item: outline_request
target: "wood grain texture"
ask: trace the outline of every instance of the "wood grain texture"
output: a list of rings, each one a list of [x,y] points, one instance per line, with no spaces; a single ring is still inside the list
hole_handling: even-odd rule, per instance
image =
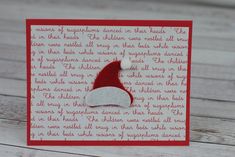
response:
[[[216,100],[193,98],[191,98],[191,115],[197,116],[208,117],[224,118],[231,119],[235,119],[235,113],[234,115],[235,107],[235,103],[233,102],[231,102]]]
[[[200,143],[191,142],[190,147],[120,147],[75,147],[29,147],[32,148],[37,148],[41,149],[57,151],[57,150],[65,152],[85,154],[90,155],[107,156],[114,154],[116,154],[112,156],[147,156],[145,157],[158,155],[159,156],[163,155],[170,156],[191,156],[189,155],[198,156],[203,156],[204,153],[208,153],[208,149],[214,152],[210,155],[218,156],[220,154],[223,156],[228,156],[235,153],[234,146],[225,146],[221,145]],[[230,136],[232,136],[234,131],[234,123],[232,126],[233,121],[225,121],[224,126],[228,126],[225,128],[220,128],[221,120],[220,119],[216,120],[214,118],[210,126],[210,121],[206,124],[207,119],[199,118],[197,121],[197,117],[195,120],[192,120],[192,123],[197,123],[196,128],[193,128],[192,133],[192,139],[195,141],[202,140],[202,142],[210,140],[211,143],[214,141],[218,142],[219,138],[223,138],[223,142],[232,142]],[[25,122],[21,122],[13,120],[8,120],[0,119],[0,135],[1,133],[0,141],[6,144],[10,145],[14,145],[21,146],[25,147],[26,138],[25,129]],[[228,150],[228,152],[221,154],[224,150]],[[219,128],[215,132],[214,128]],[[207,126],[207,130],[203,125]],[[229,129],[226,131],[222,130],[224,129]],[[224,133],[229,133],[225,136]],[[205,134],[202,138],[202,134]],[[202,123],[201,121],[206,121]]]
[[[220,80],[216,80],[197,78],[192,78],[191,81],[191,96],[197,98],[204,98],[217,100],[226,101],[234,101],[235,99],[235,81]]]
[[[12,61],[0,60],[0,67],[8,67],[6,68],[0,68],[0,77],[3,78],[11,79],[26,80],[26,63],[24,62],[16,62]]]
[[[7,96],[0,95],[0,118],[5,119],[11,119],[21,121],[26,121],[26,114],[27,110],[26,103],[26,98],[17,97]]]
[[[215,79],[226,80],[230,81],[235,80],[235,66],[224,65],[220,65],[219,61],[213,64],[214,63],[206,63],[201,60],[196,61],[196,59],[194,59],[191,70],[192,70],[192,77],[198,78]],[[2,59],[0,59],[0,67],[8,67],[6,68],[1,68],[0,71],[0,78],[5,78],[21,80],[26,80],[26,64],[25,62]],[[229,60],[225,60],[226,64],[234,64],[232,62],[232,61],[229,63]],[[235,52],[234,55],[235,57]]]
[[[11,145],[4,145],[0,144],[0,148],[1,156],[4,157],[50,157],[54,156],[59,157],[89,157],[89,155],[82,155],[75,153],[77,154],[70,154],[57,151],[50,151],[39,149],[35,149],[22,147]]]
[[[5,78],[0,78],[0,94],[5,95],[9,95],[22,97],[26,97],[26,81],[16,80]]]
[[[57,3],[57,5],[50,3],[41,8],[38,7],[38,3],[19,3],[18,1],[14,1],[15,6],[8,2],[2,2],[0,10],[5,13],[0,15],[0,18],[6,22],[13,23],[18,20],[18,23],[15,27],[13,24],[9,30],[17,30],[17,25],[22,25],[17,32],[25,32],[24,21],[25,18],[80,18],[105,18],[144,19],[195,19],[194,28],[194,42],[193,47],[212,49],[227,50],[234,51],[234,37],[235,31],[233,28],[235,11],[211,7],[199,7],[182,3],[171,5],[168,3],[158,3],[151,1],[147,3],[140,1],[135,1],[135,4],[131,1],[110,1],[108,4],[106,0],[96,0],[89,3],[89,2],[76,1],[63,3]],[[24,45],[23,41],[19,42],[12,42],[13,45]],[[11,24],[4,24],[2,30],[4,30]],[[1,35],[5,37],[6,36],[5,31]],[[11,38],[16,41],[20,38]],[[19,33],[13,32],[16,36]],[[59,11],[63,8],[63,12]],[[103,12],[104,8],[106,12]],[[6,19],[6,14],[8,15]]]
[[[191,97],[194,98],[208,99],[226,101],[230,101],[234,102],[235,100],[235,81],[227,80],[211,79],[195,78],[191,78]],[[0,94],[5,95],[17,96],[22,97],[26,97],[26,81],[3,78],[0,78]]]
[[[207,142],[214,143],[227,144],[235,146],[235,120],[221,119],[211,118],[201,117],[197,117],[191,116],[191,140],[194,141]],[[221,137],[221,133],[223,134]]]
[[[208,115],[205,115],[199,118],[195,113],[191,118],[191,141],[215,143],[235,145],[235,119],[228,119],[212,118],[204,117]],[[2,109],[3,113],[0,118],[2,118],[0,125],[0,134],[2,134],[1,131],[7,123],[9,126],[7,127],[20,127],[21,129],[25,127],[26,114],[25,111],[26,105],[23,103],[22,98],[16,98],[15,102],[16,101],[18,100],[18,101],[23,104],[16,106],[18,105],[10,105],[15,109],[8,108],[9,106],[8,104],[13,102],[9,102],[9,100],[2,105],[0,106]],[[211,105],[211,110],[213,110],[213,108]],[[234,108],[234,104],[233,106],[229,106]],[[207,112],[210,112],[210,110],[207,110]],[[25,106],[20,106],[23,105]],[[20,108],[21,110],[18,109]]]
[[[222,66],[228,66],[235,67],[235,53],[234,53],[231,51],[210,50],[206,49],[201,49],[193,48],[192,53],[192,63],[197,64],[208,64]],[[14,46],[6,44],[0,44],[0,60],[10,61],[25,62],[26,59],[25,54],[26,56],[26,51],[25,46]]]
[[[120,0],[56,0],[36,0],[1,0],[0,3],[0,115],[0,156],[28,156],[32,157],[47,156],[99,156],[116,157],[120,156],[133,157],[135,156],[152,157],[206,157],[211,156],[232,157],[235,153],[235,90],[235,2],[232,0],[166,0],[152,1],[128,0],[124,1]],[[25,18],[73,18],[77,19],[81,18],[136,19],[188,19],[193,20],[193,36],[191,97],[191,139],[190,147],[27,147],[25,140],[26,102],[26,84],[25,80],[26,76],[25,61]]]
[[[234,115],[235,107],[234,102],[230,102],[213,100],[203,99],[191,98],[191,115],[195,116],[208,117],[222,118],[230,119],[234,119],[235,121],[235,113]],[[9,120],[12,119],[20,121],[26,121],[26,98],[12,96],[0,95],[0,118]]]
[[[0,60],[7,61],[21,62],[25,62],[26,58],[25,56],[26,52],[25,45],[24,47],[20,46],[14,46],[7,44],[0,44]]]
[[[192,67],[192,78],[211,79],[223,81],[228,81],[227,83],[228,85],[230,80],[231,81],[235,81],[235,53],[226,52],[228,53],[223,52],[223,56],[219,56],[221,52],[206,51],[202,51],[196,50],[198,51],[193,52]],[[25,80],[26,78],[26,64],[25,62],[20,60],[15,61],[11,60],[17,58],[19,58],[24,55],[11,52],[12,56],[9,52],[8,55],[12,57],[9,59],[0,59],[0,67],[8,67],[6,68],[0,68],[0,78],[4,78],[20,80]],[[215,88],[220,85],[220,82],[216,83],[216,81],[211,80],[206,80],[206,82],[215,82]],[[202,89],[200,88],[193,88],[200,91],[201,90],[202,90],[207,87],[202,86]],[[230,98],[228,99],[222,99],[225,100],[231,100]],[[195,87],[197,87],[197,84],[193,85]],[[224,84],[226,89],[228,87]],[[233,85],[233,82],[230,82],[232,85]],[[232,89],[234,87],[232,86],[231,86]],[[6,55],[1,55],[4,56]],[[208,97],[211,98],[213,97]]]
[[[192,142],[190,147],[110,147],[112,146],[106,147],[68,147],[67,149],[64,147],[30,147],[10,145],[0,145],[0,152],[6,157],[47,157],[51,156],[66,157],[72,157],[74,156],[79,157],[83,156],[84,157],[142,157],[186,157],[190,156],[197,157],[208,157],[208,155],[215,156],[226,157],[230,157],[234,155],[234,150],[232,146],[218,145],[212,144],[198,143]],[[79,152],[85,153],[84,155]]]
[[[192,72],[191,76],[194,77],[199,78],[216,79],[223,80],[234,81],[235,79],[235,67],[231,66],[225,66],[227,65],[221,66],[219,66],[211,64],[205,64],[201,63],[203,64],[192,64]]]

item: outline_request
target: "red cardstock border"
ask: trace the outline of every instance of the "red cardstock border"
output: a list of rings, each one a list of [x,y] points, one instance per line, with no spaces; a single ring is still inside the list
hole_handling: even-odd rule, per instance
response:
[[[188,146],[190,142],[190,88],[191,66],[191,61],[192,39],[192,21],[188,20],[109,20],[87,19],[72,20],[70,19],[26,19],[26,49],[27,53],[26,57],[27,75],[27,145],[31,146],[35,145],[48,146],[67,146],[65,145],[72,146]],[[31,101],[31,58],[31,25],[81,25],[114,26],[154,26],[177,27],[189,27],[188,50],[187,85],[186,111],[186,137],[184,141],[94,141],[96,140],[90,141],[91,140],[83,141],[75,141],[53,140],[30,140],[30,133]]]

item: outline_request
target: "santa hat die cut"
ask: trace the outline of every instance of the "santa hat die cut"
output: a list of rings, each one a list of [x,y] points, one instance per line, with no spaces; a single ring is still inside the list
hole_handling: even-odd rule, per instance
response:
[[[114,61],[106,65],[98,74],[95,80],[93,85],[93,89],[85,96],[85,104],[92,107],[104,106],[108,106],[112,105],[128,108],[126,107],[130,107],[134,100],[133,95],[124,87],[119,78],[119,74],[121,70],[126,70],[130,68],[131,66],[131,61],[126,57],[119,61]]]

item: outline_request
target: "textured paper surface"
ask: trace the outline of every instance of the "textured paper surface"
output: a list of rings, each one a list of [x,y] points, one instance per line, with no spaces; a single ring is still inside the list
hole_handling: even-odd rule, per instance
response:
[[[185,27],[143,26],[107,26],[59,25],[31,25],[31,121],[30,140],[64,140],[68,141],[93,140],[101,141],[99,140],[112,141],[116,140],[127,141],[186,141],[186,110],[188,58],[189,28]],[[84,97],[92,88],[93,82],[98,72],[109,62],[122,59],[125,56],[129,56],[133,63],[131,70],[121,71],[120,79],[123,84],[134,96],[134,100],[133,107],[129,108],[111,107],[104,107],[92,108],[84,104]],[[101,99],[105,99],[102,95]]]

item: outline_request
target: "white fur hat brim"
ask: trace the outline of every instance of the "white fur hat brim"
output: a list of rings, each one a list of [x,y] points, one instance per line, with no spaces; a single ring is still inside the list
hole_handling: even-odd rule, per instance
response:
[[[121,89],[116,87],[108,86],[109,87],[105,87],[97,88],[91,91],[86,95],[85,100],[85,104],[89,106],[95,107],[96,106],[114,105],[125,107],[130,107],[131,101],[131,99],[128,93],[125,91]]]

